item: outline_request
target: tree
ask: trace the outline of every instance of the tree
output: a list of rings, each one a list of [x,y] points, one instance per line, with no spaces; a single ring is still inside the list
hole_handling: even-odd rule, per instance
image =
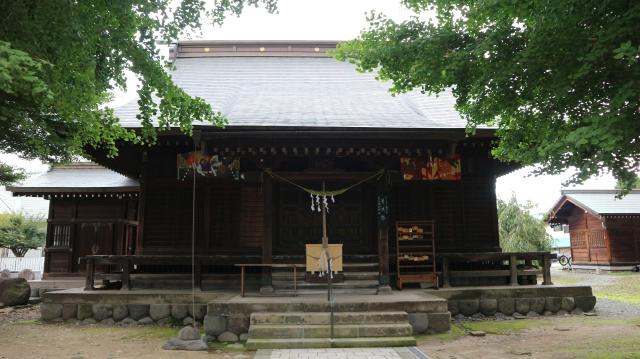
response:
[[[640,177],[638,177],[636,176],[631,188],[634,189],[640,189]],[[617,189],[621,189],[624,188],[625,184],[618,181],[616,184],[615,188]]]
[[[23,257],[29,249],[35,249],[44,246],[46,237],[46,221],[40,218],[32,217],[28,217],[20,214],[18,215],[11,215],[8,219],[4,219],[0,225],[0,247],[9,248],[16,257]]]
[[[166,64],[158,48],[158,41],[171,42],[201,27],[205,20],[220,25],[227,15],[240,15],[246,6],[263,6],[270,12],[276,11],[276,0],[218,0],[209,5],[201,0],[114,0],[52,1],[22,0],[0,2],[0,147],[5,152],[15,153],[27,158],[38,158],[48,162],[69,160],[89,146],[106,148],[111,155],[117,154],[117,141],[132,141],[138,143],[153,143],[159,130],[177,127],[186,133],[190,133],[193,121],[203,121],[220,126],[225,122],[220,113],[216,112],[202,98],[190,96],[174,84],[165,69]],[[144,126],[139,132],[121,128],[112,110],[105,106],[114,88],[125,88],[127,72],[141,80],[138,91],[140,111],[138,117]],[[0,172],[0,184],[6,184],[20,178],[5,165]]]
[[[508,1],[430,0],[402,0],[404,4],[422,16],[398,23],[376,13],[369,16],[369,26],[357,39],[341,44],[336,53],[337,58],[354,63],[363,71],[378,71],[380,80],[393,80],[392,93],[400,93],[417,88],[427,93],[438,93],[450,88],[457,100],[457,109],[468,121],[468,129],[471,134],[478,125],[496,126],[499,141],[493,151],[494,157],[506,161],[516,161],[524,165],[537,165],[536,173],[556,174],[573,167],[578,170],[568,183],[579,183],[594,175],[610,172],[629,190],[640,166],[640,1],[565,0],[547,1],[530,0]]]
[[[498,199],[497,203],[500,245],[503,251],[508,252],[537,251],[547,251],[551,249],[552,245],[552,238],[546,231],[546,223],[541,219],[535,217],[530,213],[530,209],[534,207],[529,203],[523,205],[519,204],[515,196],[512,196],[508,202]]]

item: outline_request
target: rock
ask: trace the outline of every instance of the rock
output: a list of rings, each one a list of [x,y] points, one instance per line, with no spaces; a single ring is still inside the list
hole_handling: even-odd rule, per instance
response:
[[[202,337],[202,341],[206,342],[204,343],[214,342],[218,339],[214,336],[210,336],[205,334]]]
[[[206,315],[204,318],[204,325],[205,333],[210,336],[216,336],[216,337],[222,333],[227,330],[227,322],[226,318],[220,315]]]
[[[11,272],[10,270],[5,268],[1,271],[0,272],[0,279],[10,278]]]
[[[473,314],[471,318],[474,320],[480,321],[485,319],[486,318],[483,314],[478,312],[478,313]]]
[[[477,331],[471,330],[473,331],[469,331],[469,333],[471,336],[482,337],[486,335],[486,333],[482,331]]]
[[[63,305],[56,303],[43,303],[40,307],[42,321],[51,321],[55,319],[61,318],[63,313]]]
[[[9,278],[5,279],[0,279],[0,302],[5,306],[27,305],[31,292],[30,286],[27,281],[23,278]]]
[[[462,299],[458,300],[458,305],[460,313],[466,316],[470,316],[479,311],[479,299]]]
[[[170,305],[166,304],[154,304],[149,306],[149,315],[152,319],[156,321],[170,316],[171,311],[170,310]]]
[[[61,306],[63,306],[62,311],[62,318],[65,320],[73,319],[77,318],[77,305],[72,303],[66,303]]]
[[[546,297],[545,300],[545,311],[549,311],[554,313],[560,310],[562,305],[562,297]]]
[[[495,314],[496,320],[500,321],[509,320],[513,320],[513,317],[506,315],[500,312],[499,312]]]
[[[241,342],[245,342],[247,341],[249,337],[248,333],[243,333],[239,335],[239,339]]]
[[[450,327],[451,317],[449,312],[444,313],[428,313],[429,332],[430,331],[437,333],[443,333],[449,331]]]
[[[574,315],[581,315],[583,314],[583,310],[581,308],[577,308],[577,306],[572,312],[571,310],[571,314]]]
[[[596,316],[599,315],[595,312],[585,312],[584,315],[587,316]]]
[[[81,321],[83,322],[80,322],[84,325],[92,325],[96,324],[96,320],[93,318],[87,318]]]
[[[538,314],[542,314],[544,312],[545,308],[545,298],[543,297],[533,297],[535,298],[530,298],[529,303],[530,311],[534,311]]]
[[[578,297],[574,297],[575,306],[585,312],[589,312],[589,311],[593,310],[596,304],[596,297],[592,296],[576,296]]]
[[[239,339],[237,335],[231,332],[227,331],[226,331],[222,333],[217,337],[218,341],[223,342],[237,342]]]
[[[195,340],[182,340],[178,338],[172,338],[166,343],[162,346],[162,349],[167,350],[177,350],[200,351],[204,351],[208,350],[208,346],[203,341],[199,339]]]
[[[152,318],[148,317],[145,317],[137,321],[137,324],[140,325],[150,325],[154,324],[154,322]]]
[[[530,310],[530,303],[529,298],[516,298],[514,299],[515,305],[515,311],[521,314],[526,315]]]
[[[184,326],[178,333],[178,338],[182,340],[195,340],[200,339],[200,334],[199,330],[191,326]]]
[[[232,343],[234,344],[229,344],[224,348],[229,349],[239,350],[244,349],[244,345],[240,343]],[[239,356],[237,355],[232,358],[247,358],[247,356],[241,355],[243,356]]]
[[[540,316],[537,312],[533,311],[529,311],[526,316],[528,318],[536,318]]]
[[[556,314],[559,316],[565,316],[569,314],[566,310],[561,310],[563,309],[559,310]]]
[[[126,305],[115,305],[113,306],[112,315],[114,320],[116,321],[120,321],[124,319],[129,316],[128,310]]]
[[[181,320],[185,318],[188,314],[188,305],[181,304],[171,305],[171,316],[177,320]]]
[[[149,305],[130,304],[128,305],[127,305],[129,316],[135,320],[139,320],[144,318],[148,316],[149,314]]]
[[[132,326],[137,324],[136,320],[133,319],[129,317],[125,318],[121,321],[118,324],[122,326]]]
[[[93,315],[92,305],[88,304],[78,304],[77,309],[77,319],[82,320],[89,318],[91,318]]]
[[[498,309],[498,303],[497,299],[481,299],[480,302],[480,312],[485,315],[488,316],[496,314],[496,313]]]
[[[204,317],[206,313],[206,309],[207,309],[205,304],[195,304],[195,308],[191,305],[188,306],[188,314],[196,320],[202,320]]]
[[[107,318],[100,321],[100,324],[106,326],[112,326],[116,323],[115,322],[113,318]]]
[[[237,334],[248,332],[250,324],[250,318],[245,316],[230,316],[226,318],[227,327],[226,330]]]
[[[515,311],[515,302],[513,298],[502,298],[498,299],[498,311],[506,315],[512,315]]]
[[[35,275],[33,271],[31,269],[25,268],[18,274],[18,278],[22,278],[28,281],[31,280],[35,280]]]
[[[96,321],[101,321],[108,318],[112,317],[113,311],[112,305],[108,304],[95,304],[92,306],[93,316]]]
[[[418,313],[408,313],[408,319],[413,329],[413,334],[422,334],[426,332],[429,327],[429,319],[427,313],[416,312]]]
[[[549,316],[553,316],[554,313],[550,311],[547,310],[542,314],[547,317]]]
[[[448,309],[452,316],[455,316],[459,314],[460,313],[458,303],[458,302],[459,301],[450,299],[449,301],[448,299]]]
[[[565,311],[569,312],[575,308],[575,301],[573,297],[563,297],[561,303],[561,309]]]
[[[453,318],[458,321],[462,321],[468,319],[462,314],[458,314]]]
[[[183,319],[183,325],[193,325],[194,323],[194,321],[192,317],[187,317]]]
[[[38,288],[32,287],[31,286],[30,293],[30,297],[40,297]]]
[[[518,319],[527,319],[527,316],[519,313],[520,312],[516,312],[513,314],[513,318]]]

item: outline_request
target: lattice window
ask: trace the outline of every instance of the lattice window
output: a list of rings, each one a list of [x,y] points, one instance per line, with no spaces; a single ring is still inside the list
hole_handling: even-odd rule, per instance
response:
[[[597,230],[593,231],[589,231],[589,247],[594,248],[601,248],[606,247],[605,238],[605,231],[601,230]]]
[[[51,226],[52,234],[51,239],[51,243],[50,248],[70,248],[71,229],[71,225],[67,224],[55,224]]]
[[[585,232],[573,232],[575,233],[571,233],[570,237],[571,245],[574,248],[586,248],[586,239]]]

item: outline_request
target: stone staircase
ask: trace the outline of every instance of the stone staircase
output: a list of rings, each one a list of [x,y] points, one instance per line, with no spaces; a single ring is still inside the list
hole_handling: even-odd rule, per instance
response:
[[[337,294],[376,294],[379,281],[378,263],[351,263],[343,263],[344,281],[333,284],[333,292]],[[272,284],[276,293],[287,294],[293,291],[292,271],[288,268],[282,269],[277,268],[272,271]],[[297,274],[297,288],[298,294],[319,294],[326,293],[327,289],[327,283],[315,283],[305,282],[305,272],[301,269]]]
[[[330,312],[253,312],[250,317],[249,338],[246,345],[250,349],[307,348],[411,346],[416,345],[416,341],[412,334],[412,327],[409,323],[407,312],[399,311],[374,311],[370,312],[334,312],[334,325],[333,338],[331,338]]]

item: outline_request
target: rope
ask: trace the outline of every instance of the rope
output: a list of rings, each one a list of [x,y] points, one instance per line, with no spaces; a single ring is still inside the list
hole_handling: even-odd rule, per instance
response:
[[[265,172],[274,178],[290,184],[312,195],[325,196],[335,196],[343,194],[353,188],[373,179],[379,179],[384,173],[384,169],[382,169],[370,176],[352,185],[345,188],[331,191],[327,191],[317,190],[311,189],[298,184],[286,178],[273,173],[270,169],[266,169]]]

